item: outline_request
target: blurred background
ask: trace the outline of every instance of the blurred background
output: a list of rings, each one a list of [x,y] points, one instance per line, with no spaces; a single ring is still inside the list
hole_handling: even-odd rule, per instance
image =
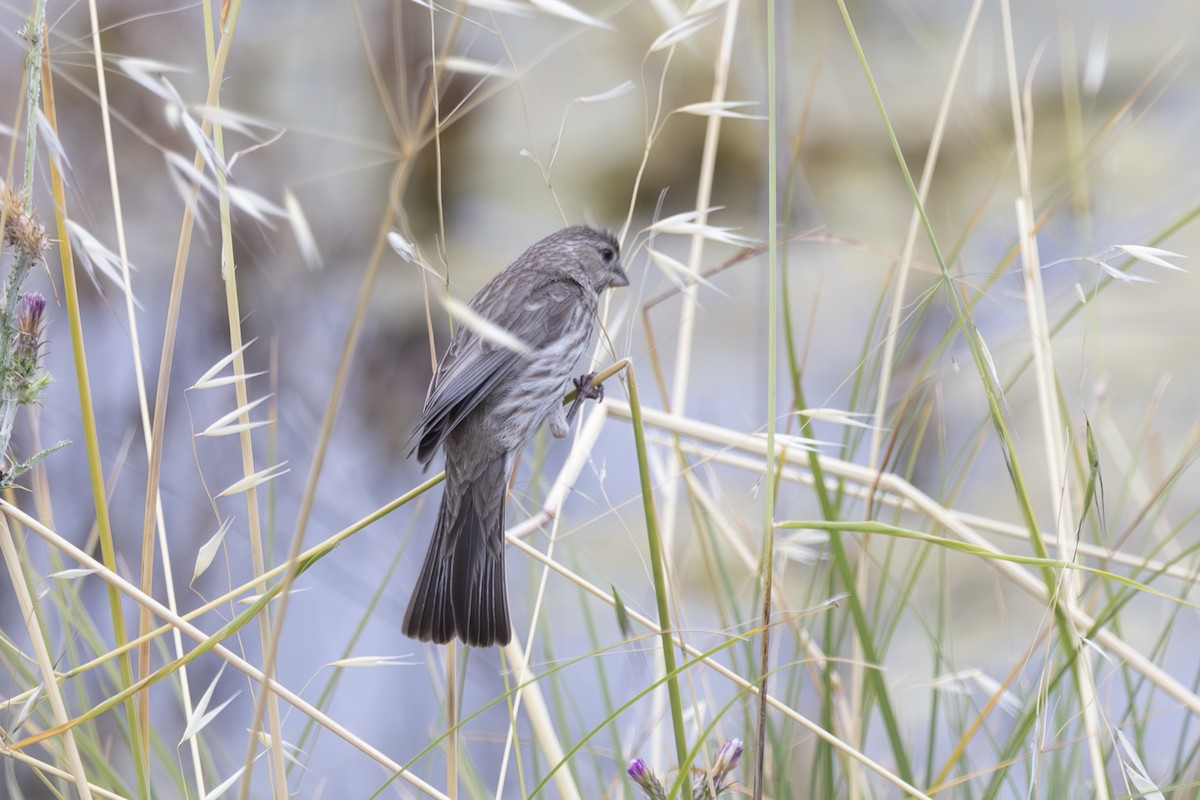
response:
[[[370,292],[304,537],[312,545],[372,512],[427,478],[406,454],[431,371],[427,301],[439,352],[449,338],[439,281],[463,301],[532,242],[566,224],[589,222],[622,232],[631,288],[613,293],[601,366],[632,356],[646,404],[746,433],[765,428],[767,258],[738,244],[707,243],[699,267],[713,272],[699,292],[685,398],[663,396],[679,363],[680,277],[656,267],[645,251],[651,222],[696,208],[707,116],[670,111],[710,100],[726,6],[577,0],[575,19],[526,3],[326,2],[258,0],[241,9],[219,103],[249,122],[224,136],[231,183],[282,207],[293,197],[320,254],[307,253],[292,216],[233,213],[238,292],[252,397],[272,396],[254,415],[274,422],[255,433],[256,467],[285,462],[288,470],[259,494],[273,565],[285,557],[360,292]],[[1127,271],[1154,282],[1114,282],[1092,257],[1123,268],[1113,245],[1156,245],[1188,256],[1199,251],[1194,219],[1200,187],[1200,76],[1195,67],[1200,6],[1190,0],[1043,2],[1012,2],[1016,65],[1031,122],[1032,184],[1047,302],[1055,332],[1057,377],[1075,448],[1089,420],[1105,454],[1109,531],[1141,538],[1153,521],[1171,531],[1174,554],[1196,545],[1194,492],[1155,494],[1149,487],[1194,485],[1200,287],[1194,274],[1138,263]],[[836,3],[780,3],[777,65],[781,204],[789,303],[807,407],[871,413],[886,306],[912,211],[912,200]],[[1061,480],[1046,474],[1031,375],[1028,322],[1015,248],[1018,181],[1000,5],[986,2],[966,48],[927,205],[929,221],[1007,392],[1005,409],[1044,525]],[[400,623],[434,515],[437,490],[360,531],[298,580],[283,631],[278,680],[295,690],[324,686],[360,621],[365,626],[350,655],[405,656],[405,665],[351,670],[341,676],[328,712],[402,764],[443,729],[433,654],[400,634]],[[195,144],[159,90],[169,84],[199,121],[208,85],[201,6],[191,1],[102,0],[98,5],[116,158],[148,389],[153,398],[184,205],[167,153],[191,160]],[[243,475],[236,437],[193,436],[235,408],[232,389],[188,390],[231,349],[215,200],[204,192],[190,253],[172,369],[161,488],[180,607],[191,608],[251,578],[244,497],[213,497]],[[908,396],[927,402],[935,435],[893,455],[916,487],[964,511],[1019,523],[1005,467],[986,420],[986,405],[926,238],[918,236],[889,414]],[[970,2],[857,2],[848,6],[907,165],[919,181],[957,49],[970,20]],[[120,288],[100,272],[81,280],[84,332],[119,559],[127,576],[137,576],[147,472],[127,319]],[[630,426],[610,418],[564,510],[560,559],[602,587],[614,586],[633,609],[654,611]],[[116,239],[87,4],[50,5],[47,16],[69,216],[115,253]],[[57,254],[29,282],[51,300],[47,368],[55,379],[36,414],[39,442],[72,441],[44,462],[55,531],[83,546],[95,522]],[[975,560],[953,560],[935,591],[910,595],[913,605],[955,597],[946,643],[954,661],[1002,678],[1045,620],[1044,611]],[[720,131],[708,221],[760,243],[768,234],[766,120],[725,118]],[[549,667],[623,639],[614,614],[552,576],[543,605],[541,664]],[[703,525],[684,507],[673,535],[682,622],[711,647],[730,627],[695,539]],[[387,776],[342,742],[326,735],[310,740],[291,786],[303,797],[367,797]],[[886,656],[888,683],[898,688],[903,728],[924,731],[930,709],[916,692],[938,673],[920,612],[897,623]],[[744,4],[735,18],[727,94],[742,115],[766,117],[766,33],[761,4]],[[23,101],[25,4],[0,5],[0,101],[10,145],[7,183],[19,186],[24,141],[12,138]],[[762,525],[762,472],[709,465],[696,468],[754,554]],[[242,693],[205,734],[217,776],[240,766],[253,710],[246,682],[227,669],[213,698]],[[625,752],[595,744],[604,767],[577,777],[597,796],[626,797],[621,771],[659,723],[645,708],[620,719]],[[535,512],[569,447],[538,441],[516,475],[509,524]],[[487,785],[494,785],[508,714],[502,702],[468,725],[465,741]],[[830,598],[821,538],[787,553],[786,583],[811,605]],[[603,717],[587,697],[595,676],[582,667],[561,673],[563,727],[582,735]],[[653,662],[642,646],[605,654],[617,704],[649,685]],[[463,710],[472,711],[505,691],[497,653],[471,654]],[[1155,655],[1166,671],[1194,678],[1195,617],[1182,617]],[[513,617],[526,621],[541,574],[525,556],[509,554]],[[867,441],[837,423],[815,423],[829,454],[862,463]],[[810,489],[784,485],[777,519],[816,519],[820,510]],[[1168,702],[1149,741],[1187,742],[1186,716]],[[429,268],[426,300],[421,269],[379,243],[390,229],[417,245]],[[186,721],[166,692],[153,709],[165,741],[175,743]],[[198,550],[232,516],[217,562],[189,586]],[[0,589],[0,625],[20,645],[24,629],[10,592]],[[35,204],[49,229],[53,219],[44,149],[35,180]],[[107,631],[103,585],[81,579],[76,589]],[[652,48],[659,36],[688,17],[705,23],[673,47]],[[691,237],[661,234],[652,247],[686,263]],[[221,663],[207,656],[194,664],[193,696],[207,686]],[[879,565],[880,586],[905,583],[903,558]],[[13,444],[18,459],[37,449],[24,415]],[[660,435],[651,462],[664,481],[673,455]],[[435,146],[428,99],[435,61],[440,129]],[[437,751],[414,766],[435,784],[444,767]],[[733,590],[753,596],[753,569],[732,569]],[[53,570],[46,548],[30,543],[30,561],[41,576]],[[1158,647],[1159,628],[1127,631],[1138,646]],[[258,640],[247,628],[237,645],[257,664]],[[757,612],[749,599],[732,627],[745,631]],[[41,787],[18,765],[17,781],[34,798]],[[780,414],[795,402],[787,379],[780,380]],[[255,796],[268,796],[265,763],[254,777]],[[304,718],[287,718],[284,732],[299,738]],[[26,688],[0,675],[0,696]],[[227,613],[200,619],[212,631]],[[61,648],[68,629],[51,623]]]

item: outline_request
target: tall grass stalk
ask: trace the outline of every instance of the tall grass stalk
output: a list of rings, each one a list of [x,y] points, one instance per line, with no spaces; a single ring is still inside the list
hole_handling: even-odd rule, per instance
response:
[[[1061,416],[1042,278],[1042,267],[1033,225],[1033,196],[1029,146],[1032,140],[1033,118],[1027,119],[1017,78],[1010,2],[1001,0],[1010,103],[1021,193],[1016,203],[1017,229],[1021,252],[1028,321],[1048,477],[1059,484],[1052,496],[1051,506],[1060,557],[1075,556],[1069,545],[1074,538],[1076,527],[1066,466],[1064,460],[1067,447],[1063,434],[1067,421]],[[1092,781],[1098,800],[1107,800],[1110,796],[1098,720],[1097,690],[1088,658],[1076,658],[1074,662],[1074,675],[1085,732],[1085,744],[1090,763]],[[1079,610],[1080,590],[1073,571],[1067,570],[1060,574],[1059,597],[1071,613]],[[1083,646],[1080,630],[1070,628],[1072,648]]]
[[[100,115],[121,276],[124,287],[133,287],[119,181],[118,165],[113,142],[112,124],[96,0],[89,0],[88,7]],[[154,451],[152,423],[147,397],[138,322],[132,290],[123,294],[143,437],[148,457]],[[171,558],[168,543],[161,494],[156,490],[152,496],[154,525],[159,537],[165,588],[168,606],[174,612],[178,611]],[[188,741],[197,793],[201,798],[207,794],[202,766],[199,742],[194,737]],[[185,715],[190,718],[193,711],[188,671],[186,667],[179,669],[180,695]],[[148,548],[143,545],[142,588],[149,593],[152,580],[153,557],[144,557]],[[149,737],[149,701],[140,706],[143,737]],[[149,667],[149,649],[140,649],[139,654],[139,674],[144,677]],[[173,647],[177,659],[183,656],[182,635],[175,629],[172,633]],[[143,613],[139,619],[139,637],[145,637],[149,624],[149,616]],[[152,513],[147,510],[147,520]]]
[[[665,680],[670,706],[670,711],[679,770],[686,769],[688,747],[684,729],[682,703],[678,683],[668,593],[668,585],[665,558],[667,543],[660,535],[650,474],[636,377],[632,370],[626,369],[625,376],[629,398],[630,418],[634,432],[638,469],[651,565],[651,572],[658,612],[658,626],[662,633],[662,657],[666,670]]]
[[[22,616],[27,622],[26,627],[34,652],[42,683],[39,689],[45,691],[56,723],[61,726],[66,725],[69,719],[48,646],[45,627],[22,568],[22,560],[17,552],[8,519],[0,519],[0,554],[7,565],[10,578]],[[91,797],[91,787],[84,768],[74,734],[68,729],[62,739],[64,759],[70,770],[69,774],[82,798],[86,800]]]
[[[233,232],[227,174],[214,164],[221,243],[221,275],[224,283],[236,408],[243,409],[237,420],[241,428],[238,436],[244,481],[249,481],[257,472],[253,447],[242,333],[242,321],[237,284],[237,263],[233,248]],[[277,700],[269,691],[260,687],[254,707],[238,795],[241,800],[248,798],[264,714],[267,719],[267,743],[270,755],[269,763],[274,796],[285,797],[289,795],[285,762],[283,729]],[[219,25],[210,0],[203,2],[207,64],[209,68],[209,93],[206,103],[209,108],[220,108],[220,90],[227,60],[241,12],[241,0],[234,0],[220,7]],[[283,615],[289,598],[290,573],[283,578],[278,606],[278,620],[273,620],[270,605],[264,605],[264,612],[259,619],[259,637],[264,675],[273,678]],[[246,514],[252,573],[257,576],[267,569],[257,485],[251,482],[245,490]],[[220,164],[226,162],[223,126],[213,122],[210,129],[213,147]],[[220,29],[220,42],[214,47],[212,32]],[[170,373],[164,358],[164,372]]]
[[[54,201],[63,283],[63,296],[68,318],[92,497],[105,569],[115,571],[117,566],[98,436],[79,305],[79,298],[67,224],[66,194],[63,177],[55,158],[49,160],[51,185]],[[127,731],[139,796],[144,799],[150,797],[148,744],[140,727],[136,701],[131,697],[125,704]],[[49,50],[44,50],[40,75],[43,110],[49,129],[57,135],[57,113],[55,105]],[[128,639],[119,592],[111,585],[108,592],[109,607],[115,644],[121,647]],[[133,667],[128,654],[122,654],[118,659],[122,684],[127,687],[133,684]],[[39,35],[44,37],[47,33],[43,27]]]
[[[764,492],[764,517],[759,570],[762,582],[760,651],[759,660],[758,709],[756,728],[755,767],[753,792],[755,800],[762,800],[766,775],[766,753],[767,707],[772,601],[772,579],[775,573],[774,563],[776,475],[777,385],[777,350],[779,309],[778,242],[779,223],[778,206],[778,161],[777,128],[779,121],[777,106],[776,7],[775,0],[767,0],[766,8],[767,98],[767,288],[766,292],[767,314],[766,413],[765,425],[767,457],[765,461]]]

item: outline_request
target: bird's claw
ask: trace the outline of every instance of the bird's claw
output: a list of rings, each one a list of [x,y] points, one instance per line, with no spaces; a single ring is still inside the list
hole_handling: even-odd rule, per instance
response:
[[[604,396],[603,384],[593,384],[596,373],[592,372],[578,377],[572,380],[576,390],[576,396],[569,409],[566,416],[567,424],[572,424],[575,417],[584,400],[590,399],[601,401]]]
[[[593,385],[593,381],[596,375],[595,371],[579,376],[573,380],[579,398],[602,401],[604,397],[604,387],[602,383]]]

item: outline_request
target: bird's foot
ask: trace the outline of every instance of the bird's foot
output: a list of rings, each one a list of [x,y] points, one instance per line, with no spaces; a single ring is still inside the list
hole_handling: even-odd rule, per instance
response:
[[[604,399],[604,387],[602,383],[593,385],[593,381],[597,373],[591,372],[574,378],[573,382],[579,398],[600,401]]]
[[[576,396],[566,415],[566,419],[568,426],[572,423],[583,401],[588,399],[600,401],[604,398],[604,389],[603,384],[593,384],[596,373],[591,371],[572,380],[576,390]]]

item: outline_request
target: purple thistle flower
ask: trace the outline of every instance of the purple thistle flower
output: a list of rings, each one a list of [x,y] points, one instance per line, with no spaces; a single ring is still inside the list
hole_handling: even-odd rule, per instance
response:
[[[41,319],[45,309],[45,299],[39,292],[33,291],[23,295],[20,300],[19,318],[24,322],[27,318],[30,322],[29,327],[35,330],[40,328]]]
[[[736,766],[743,753],[743,744],[740,739],[735,738],[726,742],[720,749],[714,762],[713,767],[714,771],[719,771],[723,774],[726,774]]]
[[[9,385],[16,391],[20,403],[26,405],[36,403],[39,395],[49,382],[49,376],[39,373],[46,302],[39,292],[29,292],[21,296],[17,308],[15,337],[12,366]]]
[[[649,800],[665,800],[665,790],[661,783],[641,758],[635,758],[630,762],[626,771],[629,776],[643,791]]]
[[[719,795],[727,786],[727,779],[730,772],[735,768],[743,753],[743,744],[740,739],[734,738],[723,744],[719,750],[709,770],[698,775],[693,784],[693,797],[697,800],[711,800]]]
[[[19,335],[19,348],[25,348],[36,349],[40,344],[44,311],[46,303],[44,297],[39,293],[35,291],[22,295],[19,302],[17,313],[17,327]]]

